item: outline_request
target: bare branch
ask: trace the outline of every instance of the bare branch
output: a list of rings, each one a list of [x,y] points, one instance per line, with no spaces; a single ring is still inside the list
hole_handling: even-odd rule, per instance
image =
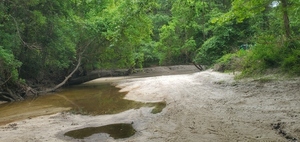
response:
[[[37,92],[39,93],[43,93],[52,92],[63,86],[72,76],[78,69],[79,68],[81,64],[82,56],[86,50],[89,45],[96,39],[94,38],[88,42],[82,49],[83,50],[79,53],[78,57],[79,55],[78,60],[78,62],[76,66],[72,72],[59,84],[57,85],[53,88],[49,89],[45,91]]]
[[[10,77],[0,85],[0,86],[4,85],[11,79],[12,75],[10,75]]]
[[[13,16],[9,15],[13,20],[14,20],[17,31],[17,34],[23,45],[31,49],[34,49],[41,50],[41,47],[37,45],[31,44],[33,45],[30,45],[23,40],[21,36],[20,30],[18,24],[16,20]]]
[[[57,85],[53,88],[47,90],[45,91],[41,91],[37,93],[45,93],[52,92],[56,90],[65,84],[72,76],[78,69],[81,64],[81,58],[83,57],[79,56],[78,62],[76,67],[74,69],[61,83]]]

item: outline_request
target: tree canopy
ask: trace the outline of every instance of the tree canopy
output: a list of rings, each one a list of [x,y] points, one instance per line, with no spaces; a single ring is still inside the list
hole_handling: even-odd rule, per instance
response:
[[[5,100],[16,100],[27,95],[30,88],[39,88],[39,84],[59,83],[76,68],[79,62],[75,75],[82,76],[90,71],[100,69],[135,68],[142,68],[143,66],[158,65],[188,64],[194,62],[202,65],[211,66],[217,63],[229,70],[240,69],[246,74],[262,72],[266,69],[275,68],[293,74],[300,75],[300,45],[298,41],[300,31],[298,14],[300,5],[298,0],[196,0],[71,0],[67,1],[55,0],[1,0],[0,6],[0,97]]]

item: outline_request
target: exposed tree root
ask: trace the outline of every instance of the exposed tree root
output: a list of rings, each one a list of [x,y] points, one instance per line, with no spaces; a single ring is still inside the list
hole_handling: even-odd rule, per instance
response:
[[[10,101],[8,102],[14,101],[14,100],[9,93],[5,92],[0,92],[0,99],[4,101]]]

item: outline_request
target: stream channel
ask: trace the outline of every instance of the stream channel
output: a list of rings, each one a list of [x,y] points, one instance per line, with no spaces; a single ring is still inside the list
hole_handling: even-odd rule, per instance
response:
[[[30,119],[34,117],[53,114],[61,112],[68,112],[76,114],[89,115],[93,115],[114,114],[122,112],[131,109],[137,109],[141,107],[154,107],[151,113],[159,113],[166,106],[166,102],[150,103],[145,103],[128,100],[123,99],[127,92],[119,92],[120,89],[113,86],[108,83],[86,83],[84,84],[68,87],[61,89],[61,91],[47,95],[43,95],[36,98],[28,99],[24,101],[11,103],[1,104],[0,107],[0,125],[4,125],[16,121],[27,119]],[[116,122],[116,124],[114,124],[98,127],[89,127],[77,130],[69,131],[64,135],[72,137],[76,139],[82,139],[96,133],[107,133],[112,137],[116,139],[129,137],[134,135],[135,131],[131,124],[125,124]]]

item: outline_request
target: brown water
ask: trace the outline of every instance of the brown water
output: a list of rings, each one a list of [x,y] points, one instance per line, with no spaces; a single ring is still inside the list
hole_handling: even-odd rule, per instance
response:
[[[65,133],[65,136],[68,136],[77,139],[82,139],[86,137],[88,137],[94,134],[101,133],[105,133],[109,134],[111,138],[117,139],[126,138],[134,135],[136,131],[135,130],[132,126],[131,124],[127,124],[122,123],[118,124],[115,124],[107,125],[99,127],[91,127],[75,130]]]
[[[6,124],[18,120],[29,119],[33,117],[51,114],[64,111],[69,111],[73,113],[86,114],[92,115],[111,114],[118,113],[127,110],[132,109],[136,109],[145,106],[151,107],[156,106],[151,113],[160,113],[165,106],[165,102],[155,103],[144,103],[127,100],[122,99],[126,93],[120,93],[118,88],[114,87],[107,83],[95,83],[93,84],[86,84],[65,88],[58,93],[47,95],[41,96],[37,98],[33,99],[29,99],[25,101],[5,104],[0,104],[0,125]]]

